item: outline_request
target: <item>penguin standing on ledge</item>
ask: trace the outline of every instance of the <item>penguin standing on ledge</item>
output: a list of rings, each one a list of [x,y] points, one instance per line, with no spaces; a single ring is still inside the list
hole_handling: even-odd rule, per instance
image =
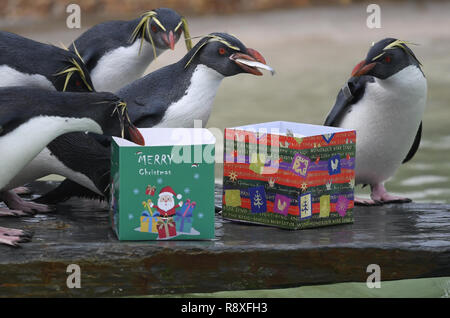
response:
[[[153,127],[194,127],[194,120],[202,120],[204,127],[209,118],[217,91],[221,82],[224,78],[243,73],[255,75],[262,75],[259,68],[275,72],[266,63],[261,54],[255,50],[248,48],[233,36],[223,33],[213,33],[201,39],[179,62],[169,65],[149,74],[119,90],[116,94],[128,103],[130,118],[135,125],[142,128]],[[65,140],[64,146],[67,153],[75,151],[85,156],[73,157],[68,157],[64,164],[68,170],[76,170],[72,167],[78,164],[78,171],[85,171],[85,176],[91,183],[82,182],[75,183],[73,177],[68,177],[59,187],[35,201],[43,203],[54,203],[63,201],[75,196],[94,198],[100,198],[99,193],[108,194],[102,191],[109,183],[110,157],[110,148],[106,146],[102,147],[95,146],[92,142],[80,142],[80,138],[89,139],[89,136],[80,136],[78,140]],[[96,171],[96,174],[107,175],[108,179],[100,180],[88,170]],[[91,184],[97,185],[97,190],[92,191]],[[86,160],[86,153],[92,159]]]
[[[49,90],[66,91],[92,91],[94,88],[87,69],[80,58],[75,53],[59,48],[55,46],[34,41],[12,33],[0,31],[0,87],[13,86],[28,86],[37,87]]]
[[[366,58],[355,67],[352,73],[352,77],[338,94],[336,102],[325,121],[325,125],[339,127],[356,130],[357,138],[355,175],[357,184],[367,184],[371,186],[371,200],[355,199],[355,204],[370,205],[386,203],[398,203],[411,202],[409,198],[391,195],[385,189],[384,182],[393,176],[402,163],[408,162],[418,150],[422,131],[422,117],[426,107],[427,89],[427,82],[421,68],[421,64],[408,46],[407,42],[391,38],[386,38],[373,45],[369,51]]]
[[[130,123],[125,104],[115,95],[108,93],[71,93],[53,92],[37,88],[16,87],[0,88],[0,197],[3,201],[8,199],[7,189],[10,182],[47,144],[60,135],[76,131],[87,131],[100,134],[111,134],[118,130],[123,130],[123,137],[143,145],[143,138],[135,126]],[[0,228],[0,243],[15,245],[28,235],[20,230]],[[0,208],[0,216],[20,214],[23,212]]]
[[[159,8],[145,13],[139,18],[129,21],[111,21],[99,24],[91,28],[76,39],[69,49],[80,54],[91,74],[92,79],[97,90],[114,92],[139,78],[154,59],[167,49],[174,50],[175,45],[180,38],[183,31],[188,51],[192,47],[186,19],[171,9],[165,8]]]
[[[83,62],[77,54],[57,47],[52,45],[42,43],[31,40],[12,33],[0,31],[0,87],[22,86],[31,87],[36,87],[53,91],[65,91],[82,92],[93,91],[94,89],[89,73]],[[19,209],[18,201],[22,201],[22,209],[26,210],[31,213],[30,208],[31,203],[26,202],[15,195],[14,206]],[[33,209],[42,212],[48,212],[49,208],[42,205],[33,205]],[[25,186],[14,190],[15,194],[29,191]]]

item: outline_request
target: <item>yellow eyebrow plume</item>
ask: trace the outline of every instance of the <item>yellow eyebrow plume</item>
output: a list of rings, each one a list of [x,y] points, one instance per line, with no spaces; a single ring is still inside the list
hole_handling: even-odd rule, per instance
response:
[[[411,53],[411,51],[405,46],[408,45],[418,45],[418,44],[407,41],[401,40],[396,40],[386,46],[383,50],[384,51],[391,49],[400,48],[405,52],[411,56],[417,61],[420,66],[422,66],[422,65],[415,55]]]
[[[66,74],[65,85],[64,83],[63,91],[65,92],[70,79],[75,72],[79,73],[82,80],[88,89],[89,91],[93,91],[92,87],[89,85],[86,79],[86,76],[83,70],[78,62],[73,58],[69,60],[69,64],[73,64],[61,72],[55,74],[55,76],[59,76],[65,74]]]
[[[223,38],[219,36],[211,34],[204,37],[209,38],[201,44],[192,56],[187,63],[186,62],[185,68],[190,64],[196,55],[200,50],[202,47],[211,42],[216,41],[217,41],[236,51],[240,51],[239,47],[234,46]]]

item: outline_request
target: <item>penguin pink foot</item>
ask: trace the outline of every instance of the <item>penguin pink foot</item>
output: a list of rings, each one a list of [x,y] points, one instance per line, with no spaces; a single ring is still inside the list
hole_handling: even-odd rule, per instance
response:
[[[50,212],[53,210],[49,206],[28,201],[26,201],[19,196],[13,191],[9,190],[11,191],[6,191],[2,193],[2,198],[5,203],[10,209],[22,211],[26,214],[39,212],[42,213]]]
[[[372,200],[384,203],[408,203],[412,201],[411,199],[405,197],[397,196],[396,196],[389,194],[382,183],[381,183],[370,186],[372,191],[371,196]]]
[[[383,204],[381,202],[370,199],[367,199],[355,197],[354,200],[354,204],[360,206],[379,206]]]
[[[0,217],[3,216],[14,216],[18,217],[23,216],[29,216],[29,214],[19,210],[4,209],[0,208]]]
[[[20,246],[19,243],[29,242],[31,239],[32,234],[30,232],[22,230],[0,227],[0,244],[3,244],[11,246],[18,247]]]
[[[23,186],[22,187],[18,187],[12,190],[17,194],[20,195],[27,195],[32,193],[31,189],[27,187]]]

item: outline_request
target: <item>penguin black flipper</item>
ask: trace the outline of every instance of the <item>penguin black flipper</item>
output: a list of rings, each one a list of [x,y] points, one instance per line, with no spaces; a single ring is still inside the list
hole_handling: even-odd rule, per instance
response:
[[[98,194],[74,182],[69,179],[65,179],[59,186],[33,201],[37,203],[44,204],[49,204],[54,205],[68,200],[73,197],[77,197],[82,198],[94,200],[104,201],[105,197]]]
[[[167,105],[153,101],[148,100],[148,98],[137,96],[132,102],[128,104],[129,115],[133,123],[138,127],[152,127],[161,121],[163,117],[164,111],[167,107]]]
[[[110,165],[110,148],[103,145],[100,141],[106,141],[103,135],[95,135],[97,139],[83,133],[71,133],[60,136],[47,146],[52,153],[57,153],[59,162],[64,165],[75,171],[87,176],[95,180],[94,185],[101,191],[107,193],[106,189],[109,183]],[[99,199],[103,196],[97,193],[78,185],[74,182],[67,180],[65,181],[55,189],[35,200],[35,202],[42,203],[49,203],[53,204],[64,201],[72,197],[92,198]],[[91,163],[87,165],[78,158],[83,158],[85,161]]]
[[[325,121],[324,126],[337,126],[339,123],[343,115],[348,111],[350,106],[358,102],[364,96],[365,90],[367,83],[375,82],[373,76],[361,76],[359,77],[354,77],[350,78],[346,84],[339,92],[337,96],[336,101],[333,107],[329,113]]]
[[[422,120],[421,122],[416,135],[412,146],[406,157],[402,162],[403,164],[411,160],[416,153],[419,147],[421,139],[422,131]]]

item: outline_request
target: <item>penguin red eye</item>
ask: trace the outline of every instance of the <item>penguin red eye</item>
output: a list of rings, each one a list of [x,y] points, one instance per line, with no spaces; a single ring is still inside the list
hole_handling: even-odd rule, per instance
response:
[[[388,63],[392,62],[391,61],[391,57],[390,56],[386,56],[385,58],[385,62]]]
[[[219,48],[219,53],[220,55],[224,55],[226,52],[227,51],[223,48]]]
[[[151,29],[153,32],[157,32],[157,28],[154,24],[153,26],[152,24]]]

